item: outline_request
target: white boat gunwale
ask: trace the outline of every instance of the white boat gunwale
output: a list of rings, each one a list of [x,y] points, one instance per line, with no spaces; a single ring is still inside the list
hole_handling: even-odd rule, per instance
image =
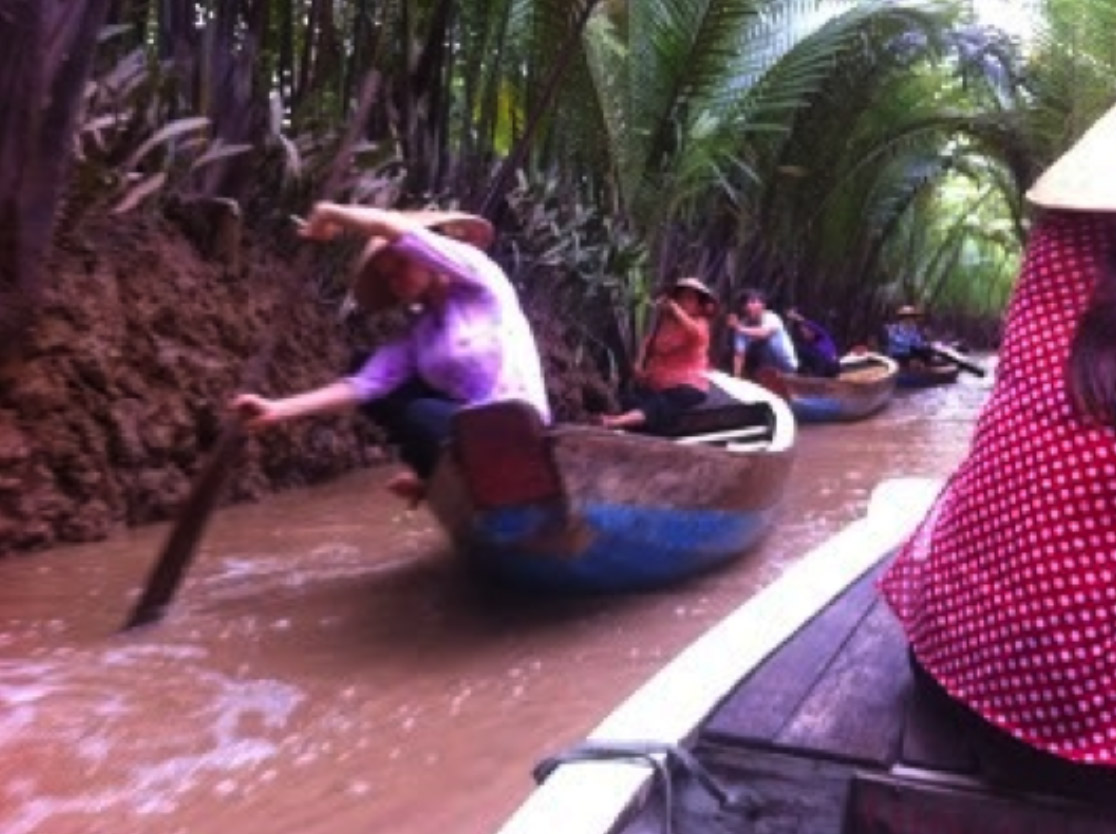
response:
[[[723,391],[741,402],[754,403],[765,403],[773,410],[775,418],[773,435],[762,447],[768,451],[776,452],[793,448],[796,436],[797,422],[786,400],[761,385],[717,371],[709,371],[706,375],[709,380]]]
[[[781,576],[699,637],[628,698],[589,734],[588,740],[603,742],[652,741],[665,744],[685,743],[734,687],[832,600],[903,542],[926,512],[940,488],[938,481],[913,478],[884,481],[873,492],[867,512],[788,568]],[[561,766],[530,795],[499,830],[499,834],[552,834],[559,819],[563,834],[604,834],[616,831],[652,785],[653,771],[626,763],[596,762]]]

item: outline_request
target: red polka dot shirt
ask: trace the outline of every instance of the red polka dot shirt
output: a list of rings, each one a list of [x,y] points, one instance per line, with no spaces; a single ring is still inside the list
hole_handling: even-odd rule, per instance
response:
[[[1047,215],[1032,233],[1022,273],[1009,308],[994,389],[976,426],[970,451],[927,516],[880,581],[882,593],[901,621],[918,660],[953,696],[996,725],[1033,746],[1077,762],[1116,765],[1116,430],[1085,424],[1072,409],[1065,385],[1067,361],[1076,323],[1086,306],[1106,255],[1105,217],[1096,214],[1060,212]]]

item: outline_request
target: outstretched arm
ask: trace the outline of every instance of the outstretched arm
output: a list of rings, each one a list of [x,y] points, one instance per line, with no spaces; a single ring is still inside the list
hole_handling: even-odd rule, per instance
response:
[[[510,288],[506,277],[498,267],[473,246],[432,231],[405,212],[363,206],[318,202],[299,231],[302,237],[325,241],[347,231],[363,235],[384,238],[399,251],[441,274],[461,283],[490,289],[498,292]]]
[[[315,204],[299,233],[303,237],[318,240],[330,240],[343,232],[354,232],[369,236],[378,236],[394,242],[404,235],[421,227],[416,221],[401,212],[357,205],[344,205],[326,201]]]
[[[243,393],[234,398],[231,406],[245,419],[248,429],[257,430],[294,418],[346,410],[364,402],[382,397],[396,388],[415,372],[410,342],[404,338],[380,346],[355,374],[313,390],[283,398],[271,399],[252,393]]]
[[[250,393],[240,394],[233,401],[232,406],[245,420],[246,426],[252,430],[257,430],[298,417],[340,411],[356,406],[359,401],[356,389],[348,382],[338,381],[310,391],[284,398],[271,399]]]

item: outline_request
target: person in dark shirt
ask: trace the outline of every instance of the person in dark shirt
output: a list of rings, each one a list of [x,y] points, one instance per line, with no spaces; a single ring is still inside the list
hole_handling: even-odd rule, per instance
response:
[[[799,360],[798,374],[822,377],[836,377],[840,371],[839,357],[835,341],[827,330],[819,324],[806,318],[795,308],[791,308],[786,315],[792,340]]]

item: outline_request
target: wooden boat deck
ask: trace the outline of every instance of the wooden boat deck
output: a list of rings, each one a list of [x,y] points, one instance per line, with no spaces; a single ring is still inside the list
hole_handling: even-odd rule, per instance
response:
[[[731,806],[723,809],[703,787],[683,773],[673,782],[673,831],[677,834],[737,834],[767,832],[806,834],[1041,834],[1113,834],[1116,830],[1116,797],[1107,809],[1003,785],[992,789],[966,736],[957,730],[952,716],[913,684],[904,635],[875,590],[875,581],[882,567],[878,565],[839,596],[746,677],[701,726],[691,750],[717,780],[740,794]],[[626,834],[649,834],[669,831],[664,818],[665,797],[660,785],[623,830]]]

